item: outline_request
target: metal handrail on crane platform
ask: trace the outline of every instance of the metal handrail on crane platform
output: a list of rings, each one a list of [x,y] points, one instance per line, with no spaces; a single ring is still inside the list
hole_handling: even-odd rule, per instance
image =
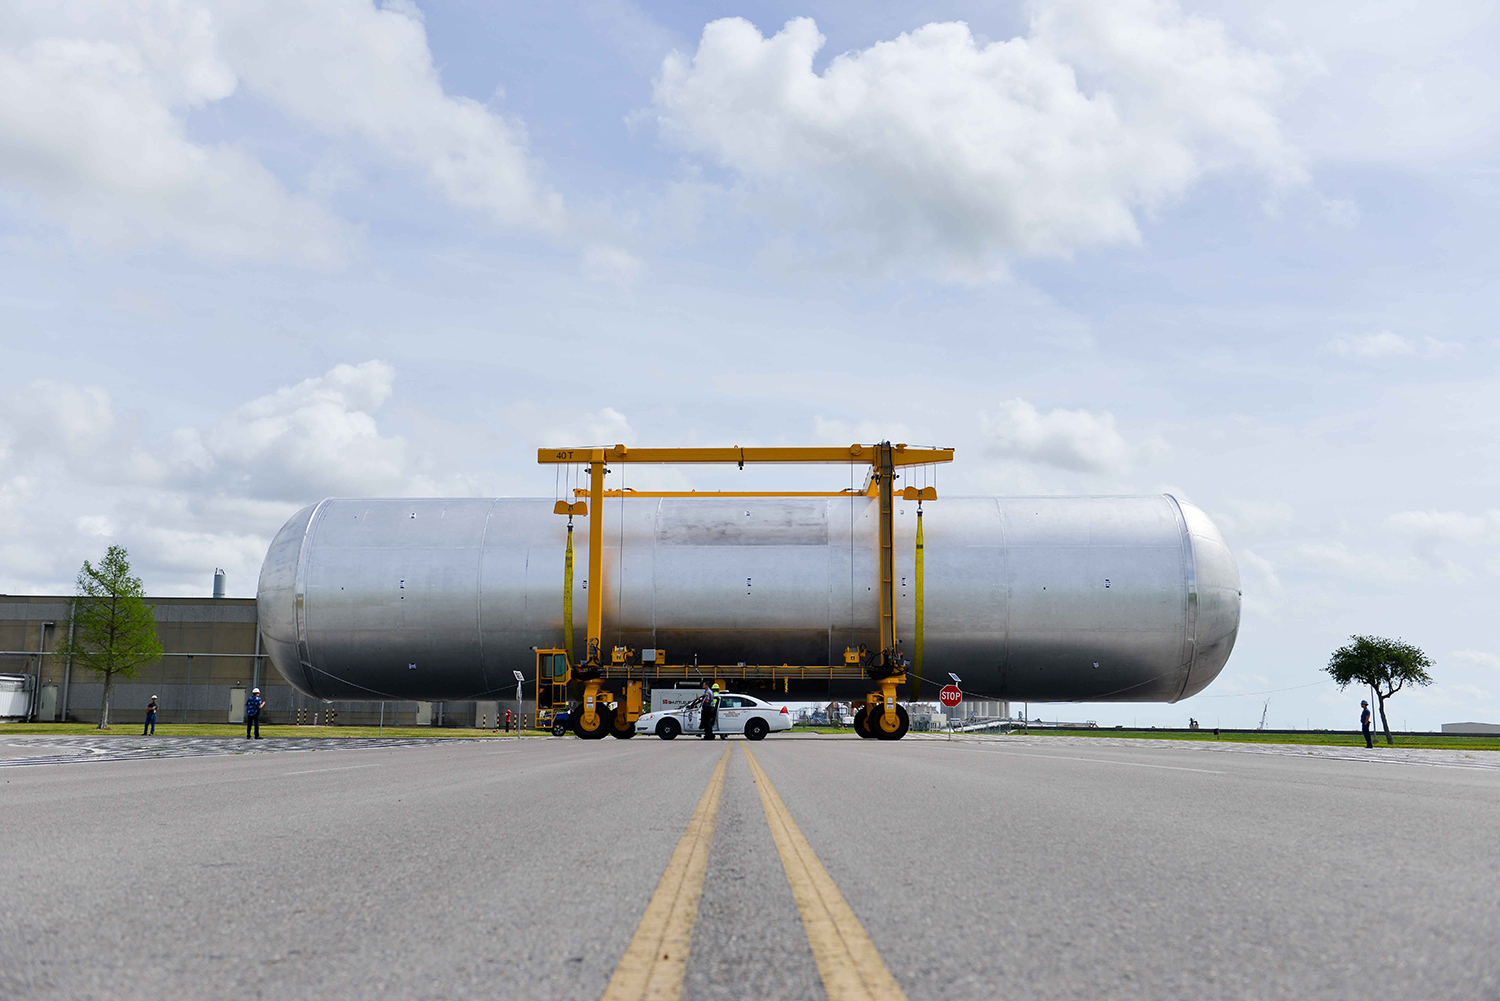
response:
[[[742,470],[746,463],[815,464],[866,464],[871,468],[867,489],[857,492],[817,493],[799,492],[796,496],[879,496],[880,569],[879,651],[846,652],[845,670],[855,667],[881,684],[881,692],[871,694],[871,701],[882,706],[881,715],[895,731],[899,712],[895,703],[895,685],[905,682],[905,665],[896,648],[894,621],[894,585],[893,518],[894,482],[897,468],[952,462],[953,448],[914,447],[884,442],[846,446],[630,448],[622,444],[597,448],[539,448],[538,464],[588,465],[589,483],[587,502],[556,501],[555,512],[569,517],[570,537],[567,557],[571,568],[571,525],[575,514],[589,517],[589,580],[602,581],[603,527],[600,504],[605,496],[666,496],[683,497],[746,496],[738,493],[685,492],[643,493],[604,490],[604,476],[610,463],[686,464],[735,464]],[[576,676],[585,681],[584,709],[578,719],[580,735],[594,735],[591,728],[600,727],[597,698],[602,680],[621,663],[620,650],[607,660],[602,651],[603,588],[597,585],[588,592],[587,646],[583,663],[576,665]],[[936,497],[935,488],[906,487],[901,496],[918,502]],[[572,651],[571,625],[565,644]],[[761,496],[788,496],[793,494],[766,493]]]

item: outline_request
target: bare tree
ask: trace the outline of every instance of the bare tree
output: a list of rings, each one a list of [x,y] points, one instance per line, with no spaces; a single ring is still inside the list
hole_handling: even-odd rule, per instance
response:
[[[117,677],[133,678],[144,665],[161,659],[163,650],[157,634],[154,610],[146,601],[141,580],[131,575],[128,554],[122,546],[111,545],[97,567],[85,560],[77,578],[75,596],[72,601],[74,624],[73,634],[58,650],[78,665],[94,672],[103,679],[105,685],[99,729],[108,729],[114,682]]]
[[[1385,701],[1409,683],[1425,687],[1433,682],[1426,669],[1434,664],[1422,650],[1399,639],[1395,640],[1372,636],[1351,636],[1349,643],[1335,651],[1325,669],[1343,689],[1353,682],[1369,686],[1376,693],[1382,725],[1388,745],[1394,745],[1386,713]]]

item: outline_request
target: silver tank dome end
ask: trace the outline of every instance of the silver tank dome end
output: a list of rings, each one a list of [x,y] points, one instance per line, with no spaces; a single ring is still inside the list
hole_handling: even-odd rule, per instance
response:
[[[311,684],[302,663],[297,622],[297,576],[307,530],[318,505],[312,505],[297,512],[279,531],[270,545],[260,573],[257,594],[258,619],[266,654],[278,672],[299,692],[312,697],[320,697]]]
[[[1191,545],[1196,587],[1196,612],[1193,634],[1193,655],[1184,687],[1174,702],[1201,692],[1220,674],[1232,651],[1240,624],[1242,592],[1237,563],[1222,534],[1206,513],[1193,504],[1174,498],[1182,511]]]

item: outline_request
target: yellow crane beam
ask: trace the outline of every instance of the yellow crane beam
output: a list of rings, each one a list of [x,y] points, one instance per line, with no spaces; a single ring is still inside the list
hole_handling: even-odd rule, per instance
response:
[[[879,445],[759,447],[659,448],[629,448],[621,443],[610,448],[596,449],[564,448],[540,448],[537,461],[541,464],[574,464],[592,462],[601,452],[604,463],[714,464],[735,463],[795,463],[829,464],[856,463],[872,465],[879,461]],[[954,450],[950,448],[913,447],[903,443],[890,446],[892,463],[897,467],[953,462]]]
[[[758,497],[767,498],[832,498],[856,496],[875,496],[877,492],[872,484],[869,490],[807,491],[669,491],[637,490],[633,488],[607,489],[602,493],[605,498],[622,497],[642,499],[665,498],[740,498]],[[589,490],[582,488],[574,488],[574,495],[581,498],[589,496]]]

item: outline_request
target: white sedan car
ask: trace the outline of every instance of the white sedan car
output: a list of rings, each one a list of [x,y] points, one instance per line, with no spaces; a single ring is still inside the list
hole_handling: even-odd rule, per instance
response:
[[[721,694],[714,733],[725,737],[731,733],[741,733],[749,740],[762,740],[768,733],[792,729],[792,718],[785,706],[774,705],[748,695]],[[670,740],[684,733],[694,736],[701,736],[699,708],[696,702],[674,709],[647,713],[638,718],[635,729],[636,734],[654,734],[665,740]]]

